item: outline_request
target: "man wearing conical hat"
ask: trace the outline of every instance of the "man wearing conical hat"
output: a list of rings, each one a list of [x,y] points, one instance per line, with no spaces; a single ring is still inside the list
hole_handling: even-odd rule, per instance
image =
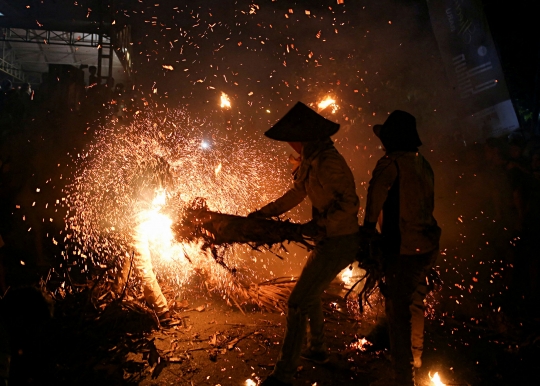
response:
[[[420,367],[423,344],[424,322],[424,300],[427,291],[426,277],[439,252],[439,241],[441,232],[433,215],[434,203],[434,174],[428,161],[419,153],[418,148],[422,143],[418,135],[414,116],[404,111],[396,110],[390,114],[384,124],[374,126],[374,131],[381,141],[385,150],[385,155],[379,159],[369,184],[364,225],[367,229],[374,229],[382,211],[381,233],[383,240],[385,304],[390,336],[391,355],[396,385],[403,386],[414,386],[414,368]]]
[[[288,300],[287,327],[281,351],[272,374],[262,382],[261,386],[276,386],[291,385],[300,357],[318,363],[326,363],[329,359],[323,336],[323,315],[321,295],[338,273],[354,261],[359,246],[358,231],[358,217],[359,201],[356,191],[353,175],[345,160],[336,149],[330,137],[338,131],[339,125],[326,119],[299,101],[284,117],[264,134],[271,139],[288,142],[301,156],[301,162],[294,174],[293,187],[279,198],[250,215],[268,218],[281,215],[301,203],[307,196],[311,202],[313,218],[304,228],[304,234],[315,237],[316,243]],[[302,344],[309,324],[308,348],[302,352]]]

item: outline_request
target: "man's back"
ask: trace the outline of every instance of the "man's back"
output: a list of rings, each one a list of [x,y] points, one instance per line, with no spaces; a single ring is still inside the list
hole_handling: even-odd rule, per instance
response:
[[[395,151],[386,155],[379,160],[370,183],[370,190],[379,191],[379,197],[373,194],[366,209],[367,214],[378,213],[378,202],[384,201],[382,235],[391,242],[394,253],[409,255],[421,254],[429,252],[437,248],[440,235],[440,230],[433,216],[434,204],[434,176],[431,167],[426,159],[418,152]],[[380,195],[387,193],[386,198]]]

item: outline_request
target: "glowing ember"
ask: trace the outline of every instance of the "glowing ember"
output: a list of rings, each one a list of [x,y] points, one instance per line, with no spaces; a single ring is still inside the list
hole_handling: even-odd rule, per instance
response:
[[[441,380],[439,375],[437,371],[433,376],[432,378],[431,373],[428,374],[431,381],[431,384],[434,386],[447,386]]]
[[[338,109],[339,108],[335,100],[330,97],[326,97],[325,99],[318,103],[319,112],[325,109],[330,106],[332,114],[334,114]]]
[[[256,386],[257,384],[256,382],[250,379],[247,379],[245,382],[245,386]]]
[[[356,349],[360,351],[366,351],[368,347],[372,345],[371,341],[370,343],[366,338],[361,338],[357,341],[352,343],[350,346],[352,349]]]
[[[220,172],[222,168],[222,163],[218,163],[220,164],[215,168],[215,175],[217,176]]]
[[[223,92],[221,94],[221,99],[220,97],[221,103],[221,108],[231,108],[231,104],[228,95]]]

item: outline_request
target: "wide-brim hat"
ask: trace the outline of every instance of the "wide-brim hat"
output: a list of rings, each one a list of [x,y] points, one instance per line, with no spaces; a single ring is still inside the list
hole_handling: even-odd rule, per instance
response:
[[[340,125],[325,118],[301,102],[297,102],[295,106],[288,111],[281,119],[263,134],[268,137],[275,140],[289,142],[309,142],[327,138],[336,133],[339,129]]]
[[[407,112],[399,110],[396,110],[391,113],[383,124],[378,124],[373,126],[373,131],[377,137],[379,137],[381,141],[387,150],[407,150],[416,148],[422,145],[422,143],[419,137],[416,126],[416,120],[414,116]]]

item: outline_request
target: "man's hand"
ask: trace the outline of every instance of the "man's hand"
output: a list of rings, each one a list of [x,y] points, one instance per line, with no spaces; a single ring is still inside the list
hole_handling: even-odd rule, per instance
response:
[[[300,230],[302,235],[310,237],[315,237],[320,236],[324,234],[324,228],[323,228],[318,225],[316,220],[310,220],[309,222],[302,224]]]
[[[247,218],[258,219],[265,219],[269,217],[265,215],[258,210],[257,210],[253,212],[252,212],[247,215]]]
[[[364,225],[359,227],[359,231],[361,238],[370,241],[377,237],[380,233],[373,227]]]

